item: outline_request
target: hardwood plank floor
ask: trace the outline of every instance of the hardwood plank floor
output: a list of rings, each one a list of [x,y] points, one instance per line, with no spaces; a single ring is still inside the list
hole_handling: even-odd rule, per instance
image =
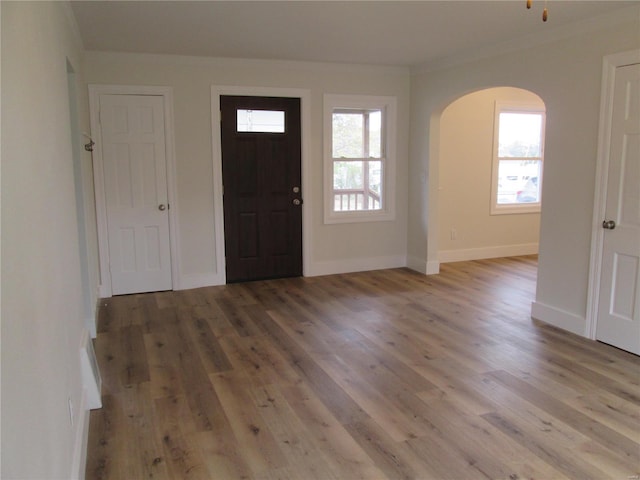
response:
[[[103,408],[91,412],[86,479],[94,479],[450,479],[638,479],[640,474],[640,357],[530,320],[530,308],[534,297],[537,257],[522,257],[444,264],[438,276],[422,276],[405,268],[321,277],[275,280],[171,292],[115,297],[102,302],[95,348],[103,378]]]

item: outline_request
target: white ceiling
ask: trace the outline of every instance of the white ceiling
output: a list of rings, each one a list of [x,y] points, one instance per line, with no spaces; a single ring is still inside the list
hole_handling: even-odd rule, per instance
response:
[[[527,11],[524,0],[502,1],[268,1],[73,1],[72,5],[86,50],[189,55],[199,56],[336,62],[402,66],[426,66],[466,53],[524,39],[555,35],[578,22],[583,23],[596,16],[637,5],[639,1],[572,1],[548,0],[549,21],[543,23],[541,17],[545,0],[533,0],[533,8]]]

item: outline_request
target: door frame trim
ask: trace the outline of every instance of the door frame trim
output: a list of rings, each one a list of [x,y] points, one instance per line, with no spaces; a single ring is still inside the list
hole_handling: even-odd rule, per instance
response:
[[[226,95],[299,98],[301,106],[301,151],[302,187],[303,198],[310,198],[310,193],[309,142],[309,134],[311,122],[311,92],[307,89],[291,88],[211,85],[212,148],[214,201],[215,251],[216,263],[216,284],[226,284],[225,247],[222,169],[222,158],[220,116],[220,97]],[[308,254],[311,250],[310,224],[306,220],[310,214],[308,201],[302,203],[302,259],[303,277],[309,270],[309,263]]]
[[[99,294],[101,298],[112,297],[111,275],[109,266],[108,233],[102,150],[102,144],[99,113],[99,97],[104,94],[119,95],[136,95],[159,96],[163,97],[165,137],[165,150],[167,169],[167,194],[170,207],[168,211],[169,223],[169,236],[171,263],[172,289],[179,289],[177,282],[179,278],[178,246],[179,240],[177,231],[178,217],[174,129],[173,106],[173,87],[163,86],[119,85],[96,84],[89,84],[89,94],[90,123],[93,140],[95,144],[92,154],[95,197],[100,276]]]
[[[609,161],[611,122],[616,71],[617,67],[640,63],[640,49],[603,56],[601,95],[595,187],[591,242],[590,265],[588,283],[585,337],[596,341],[596,330],[598,318],[599,296],[602,268],[604,233],[601,225],[605,214]]]

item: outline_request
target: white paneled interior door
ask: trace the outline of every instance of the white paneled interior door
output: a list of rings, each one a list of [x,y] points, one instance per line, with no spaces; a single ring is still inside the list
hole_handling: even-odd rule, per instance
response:
[[[640,63],[616,68],[609,143],[609,161],[606,194],[606,212],[603,221],[604,235],[596,339],[640,355]]]
[[[166,148],[163,96],[150,95],[123,95],[101,94],[99,98],[99,111],[108,239],[109,265],[112,293],[116,295],[172,289],[172,279],[169,229]]]

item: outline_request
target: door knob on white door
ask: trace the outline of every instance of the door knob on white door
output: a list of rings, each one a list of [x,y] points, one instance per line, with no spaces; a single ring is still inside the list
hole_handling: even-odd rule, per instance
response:
[[[166,208],[167,207],[163,204],[160,204],[158,207],[158,208],[160,211],[164,211]]]
[[[608,229],[612,230],[615,229],[616,225],[615,221],[611,220],[605,220],[604,222],[603,220],[602,226],[604,229]]]

